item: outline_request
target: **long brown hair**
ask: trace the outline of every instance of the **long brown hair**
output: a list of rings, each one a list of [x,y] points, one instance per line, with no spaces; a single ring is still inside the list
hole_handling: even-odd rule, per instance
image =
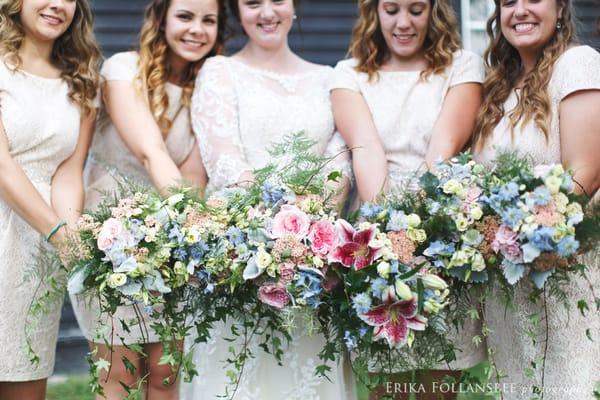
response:
[[[442,73],[453,61],[453,53],[462,47],[458,28],[458,21],[448,0],[430,0],[431,10],[426,40],[423,45],[426,60],[428,65],[426,69],[421,72],[421,79],[427,79],[430,75]],[[380,68],[389,55],[389,51],[382,33],[377,10],[380,0],[358,0],[359,17],[353,29],[349,53],[357,60],[356,71],[368,73],[369,81],[377,80]]]
[[[97,95],[99,80],[98,65],[102,57],[93,32],[93,22],[91,9],[87,0],[76,0],[76,7],[73,19],[69,27],[54,43],[51,55],[51,63],[61,70],[61,78],[68,83],[70,100],[77,104],[82,112],[86,114],[94,108],[93,102]],[[0,1],[0,54],[18,70],[22,61],[19,56],[18,52],[25,38],[25,31],[20,16],[24,0],[12,0],[8,1]]]
[[[137,63],[136,82],[136,87],[147,102],[154,117],[163,135],[167,135],[173,122],[166,116],[169,107],[169,101],[166,86],[170,71],[167,55],[168,51],[168,45],[164,34],[167,12],[172,0],[154,0],[146,7],[144,22],[140,33],[139,48],[139,58]],[[218,28],[216,42],[211,51],[203,58],[189,65],[183,80],[183,88],[182,101],[185,107],[189,108],[194,85],[195,77],[207,58],[215,55],[224,54],[226,16],[224,6],[224,0],[216,0],[218,7]]]
[[[506,112],[503,105],[514,88],[521,73],[521,59],[519,53],[502,35],[500,17],[500,0],[495,0],[495,10],[487,23],[487,32],[490,39],[490,44],[485,53],[484,58],[487,76],[483,83],[483,102],[479,112],[474,132],[474,144],[476,149],[481,148],[494,129]],[[570,0],[556,0],[558,5],[561,1],[564,6],[560,23],[561,27],[556,29],[553,35],[540,52],[535,66],[521,88],[517,105],[509,115],[511,134],[519,123],[524,124],[533,119],[534,123],[542,130],[547,140],[550,133],[549,121],[550,109],[550,101],[547,87],[550,80],[555,62],[567,49],[576,38],[575,29]]]

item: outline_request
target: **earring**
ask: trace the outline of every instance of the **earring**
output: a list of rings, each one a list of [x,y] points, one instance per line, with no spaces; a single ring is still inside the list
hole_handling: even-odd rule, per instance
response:
[[[297,18],[297,16],[294,12],[292,19],[293,17],[293,20],[296,20]]]
[[[556,24],[556,29],[558,30],[562,28],[562,24],[560,20],[558,20]]]

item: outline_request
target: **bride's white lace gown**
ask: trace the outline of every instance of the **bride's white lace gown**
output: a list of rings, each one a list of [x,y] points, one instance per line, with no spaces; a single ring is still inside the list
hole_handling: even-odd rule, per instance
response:
[[[264,166],[271,160],[267,150],[270,144],[281,140],[285,134],[303,131],[317,142],[314,149],[316,154],[334,154],[344,146],[340,137],[334,135],[334,125],[326,83],[332,70],[329,66],[312,66],[303,73],[294,75],[282,75],[249,66],[233,58],[218,56],[206,61],[196,81],[196,89],[192,101],[192,120],[209,178],[208,191],[235,184],[243,172]],[[333,365],[329,380],[315,376],[315,367],[321,363],[317,355],[325,341],[320,335],[306,336],[304,330],[300,329],[285,350],[282,360],[283,366],[278,366],[273,356],[265,353],[257,346],[258,340],[253,340],[250,345],[256,357],[247,361],[234,400],[275,400],[286,399],[309,400],[343,400],[355,398],[352,378],[345,380],[342,366]],[[226,375],[227,366],[223,361],[231,356],[227,349],[233,344],[222,339],[231,336],[228,325],[219,324],[212,332],[212,337],[207,344],[197,344],[194,348],[194,359],[199,375],[190,383],[182,383],[181,396],[183,400],[214,399],[224,394],[229,380]]]
[[[532,386],[544,387],[543,400],[557,400],[572,399],[583,400],[594,399],[593,385],[600,380],[600,317],[591,294],[591,287],[600,296],[600,253],[596,251],[582,256],[582,262],[589,267],[589,283],[583,279],[573,279],[567,293],[571,306],[569,311],[553,297],[548,295],[539,307],[531,306],[527,296],[531,286],[525,282],[516,288],[513,300],[514,307],[506,309],[497,302],[491,301],[486,306],[487,321],[491,331],[488,338],[488,347],[497,352],[494,359],[499,370],[508,376],[502,380],[504,389],[503,400],[532,399]],[[548,89],[551,103],[550,134],[547,141],[543,133],[531,122],[515,130],[512,140],[507,118],[502,119],[481,151],[475,153],[476,160],[491,166],[499,149],[512,149],[531,156],[537,164],[557,163],[561,161],[558,109],[560,101],[570,94],[581,90],[600,89],[600,54],[590,47],[580,46],[567,50],[555,64]],[[540,315],[537,344],[533,345],[526,332],[532,328],[529,317],[534,314]],[[541,362],[529,380],[525,375],[535,358],[544,354],[544,348],[547,349],[543,375]],[[515,89],[504,104],[505,115],[516,106],[518,93]],[[590,307],[586,317],[582,317],[576,306],[579,299],[585,299]],[[592,339],[588,339],[586,333],[588,329]]]

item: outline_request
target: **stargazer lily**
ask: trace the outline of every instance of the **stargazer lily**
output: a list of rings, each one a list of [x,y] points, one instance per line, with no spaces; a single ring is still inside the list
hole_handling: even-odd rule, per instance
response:
[[[383,304],[375,307],[364,314],[359,314],[359,317],[367,324],[374,327],[374,339],[386,339],[389,346],[399,348],[405,344],[409,333],[409,329],[423,331],[426,327],[427,319],[421,315],[417,315],[417,297],[415,296],[408,300],[399,299],[393,286],[389,286],[382,296]]]
[[[332,261],[338,262],[347,267],[354,267],[357,271],[373,263],[373,261],[379,257],[382,252],[382,247],[375,247],[370,244],[376,234],[375,229],[371,227],[366,229],[362,229],[357,231],[346,221],[341,219],[336,222],[336,227],[340,233],[341,245],[334,249],[331,257]]]

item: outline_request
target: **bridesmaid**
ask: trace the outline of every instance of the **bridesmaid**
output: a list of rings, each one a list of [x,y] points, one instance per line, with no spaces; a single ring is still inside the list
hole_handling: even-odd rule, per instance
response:
[[[97,93],[98,81],[97,65],[100,60],[100,53],[93,34],[91,11],[87,0],[58,1],[54,0],[14,0],[0,2],[0,286],[0,346],[2,353],[0,364],[0,400],[44,400],[47,378],[53,373],[60,307],[40,317],[37,332],[31,337],[33,350],[39,357],[39,362],[32,364],[24,347],[28,308],[41,292],[38,286],[42,271],[33,271],[40,249],[47,241],[58,247],[65,238],[67,227],[75,224],[83,207],[83,165],[92,136],[95,111],[93,101]],[[26,279],[32,272],[36,279]]]
[[[357,191],[361,201],[373,201],[384,191],[400,191],[414,188],[414,177],[418,170],[431,169],[437,158],[445,159],[460,152],[470,138],[481,101],[481,83],[483,79],[483,66],[481,58],[467,50],[461,50],[456,18],[447,0],[358,0],[359,17],[354,28],[350,48],[352,58],[338,62],[330,83],[332,104],[336,125],[352,152],[352,161]],[[458,360],[450,364],[451,369],[461,369],[473,366],[486,358],[485,345],[475,346],[470,342],[473,336],[481,333],[480,324],[467,321],[460,333],[455,331]],[[432,371],[433,378],[441,379],[447,371]],[[426,389],[431,389],[432,385],[426,384]]]
[[[120,175],[154,186],[166,195],[168,186],[180,185],[182,180],[199,187],[205,186],[207,181],[200,154],[190,125],[189,106],[195,78],[207,57],[222,53],[224,38],[224,4],[219,0],[152,0],[147,7],[138,51],[119,53],[106,60],[101,71],[104,82],[102,87],[103,107],[97,123],[97,133],[91,148],[87,169],[86,209],[94,209],[101,200],[100,192],[117,189]],[[141,329],[130,325],[131,332],[124,332],[119,321],[137,321],[134,306],[122,306],[112,318],[104,315],[99,322],[98,300],[73,298],[77,319],[92,349],[98,349],[97,357],[115,360],[108,375],[100,378],[106,397],[117,400],[127,393],[120,383],[132,388],[139,379],[145,379],[148,398],[161,400],[176,399],[178,395],[176,376],[169,365],[159,365],[163,350],[158,337],[152,329],[148,329],[149,335],[141,338]],[[128,344],[141,343],[145,356],[141,356],[120,343]],[[98,331],[102,325],[113,328],[111,339]],[[126,358],[136,367],[132,374],[120,360]],[[148,328],[153,322],[148,314],[140,310]],[[105,344],[105,339],[113,343],[112,354]]]
[[[484,101],[478,117],[474,139],[474,153],[477,160],[492,165],[498,150],[513,150],[528,156],[537,164],[561,163],[575,172],[576,191],[593,195],[600,186],[600,162],[598,158],[600,143],[600,54],[591,47],[574,45],[575,28],[571,0],[496,0],[494,13],[488,22],[490,45],[486,52],[487,77],[483,83]],[[587,275],[589,282],[579,277],[572,279],[567,290],[570,309],[546,290],[538,304],[532,305],[527,295],[531,287],[524,282],[516,288],[512,307],[507,309],[493,300],[486,304],[486,319],[491,330],[488,341],[497,368],[517,390],[504,394],[504,399],[528,399],[534,396],[534,386],[542,390],[544,399],[593,399],[593,387],[600,377],[600,350],[598,346],[600,323],[590,288],[600,287],[599,255],[597,251],[586,255],[581,262],[588,267]],[[537,342],[534,346],[528,332],[533,328],[527,317],[533,314],[543,317],[539,324]],[[525,376],[535,358],[545,355],[544,367],[539,366],[530,378]],[[591,308],[584,318],[576,308],[576,302],[583,298]]]
[[[253,169],[263,167],[270,159],[268,149],[271,143],[280,141],[284,135],[301,131],[317,142],[314,148],[316,154],[325,154],[329,145],[329,154],[336,154],[335,148],[344,148],[341,139],[334,141],[334,123],[326,84],[332,71],[330,67],[314,64],[300,58],[288,47],[288,35],[296,17],[295,8],[299,3],[291,0],[229,0],[230,9],[240,23],[248,39],[244,47],[230,57],[215,57],[209,60],[199,74],[192,102],[192,120],[209,178],[209,189],[217,189],[253,180]],[[315,374],[315,368],[320,362],[317,355],[324,345],[324,338],[317,334],[306,336],[303,328],[299,328],[289,343],[284,339],[282,365],[278,365],[272,354],[265,353],[258,345],[260,341],[255,336],[248,344],[254,356],[247,360],[234,398],[270,400],[289,399],[306,399],[351,400],[354,396],[354,383],[351,378],[345,386],[341,365],[331,365],[332,369],[328,374],[330,381]],[[233,343],[226,340],[230,335],[231,323],[222,324],[212,331],[212,336],[208,343],[200,343],[194,346],[194,360],[200,375],[190,384],[182,384],[182,393],[185,399],[215,399],[229,388],[229,397],[232,391],[224,362],[231,355],[228,350],[230,346],[240,346],[241,342]]]

